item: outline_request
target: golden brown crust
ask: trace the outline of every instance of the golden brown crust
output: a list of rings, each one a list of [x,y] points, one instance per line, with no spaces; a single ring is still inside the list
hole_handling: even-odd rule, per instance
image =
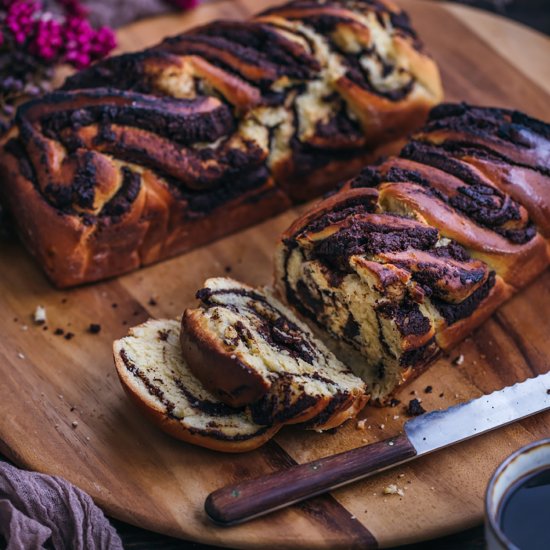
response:
[[[167,39],[149,50],[110,58],[68,79],[63,88],[19,108],[13,130],[1,141],[0,165],[7,175],[0,190],[25,242],[57,286],[64,287],[114,276],[196,247],[282,211],[295,202],[307,200],[334,187],[383,152],[395,152],[397,140],[422,122],[428,111],[442,96],[437,68],[416,37],[404,12],[386,3],[295,1],[245,22],[219,21]]]
[[[204,385],[222,401],[233,407],[241,407],[259,400],[268,391],[269,387],[264,378],[244,363],[234,354],[228,353],[221,343],[219,339],[213,337],[205,328],[201,322],[201,310],[186,309],[182,318],[182,329],[180,335],[183,354],[191,370]]]

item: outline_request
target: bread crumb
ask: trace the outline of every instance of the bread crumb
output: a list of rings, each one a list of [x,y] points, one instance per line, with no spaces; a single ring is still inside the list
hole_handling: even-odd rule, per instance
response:
[[[385,428],[385,424],[380,424],[380,429],[384,429]]]
[[[75,420],[74,422],[73,420],[71,424],[73,428],[76,428],[78,425],[78,421]]]
[[[351,519],[354,520],[356,520],[357,519],[355,515],[351,515]]]
[[[357,421],[356,428],[359,430],[364,430],[365,428],[366,423],[366,419],[362,419],[362,420]]]
[[[383,493],[388,495],[392,494],[396,494],[400,496],[404,496],[404,492],[402,489],[398,488],[396,484],[390,484],[384,488]]]
[[[398,478],[402,478],[406,476],[404,475],[406,474],[402,473],[398,475]]]
[[[369,442],[369,440],[365,438],[362,438],[362,443],[366,443],[365,444]]]
[[[464,360],[464,356],[465,355],[461,354],[455,358],[452,362],[455,366],[459,366],[463,364]]]
[[[427,411],[422,407],[420,399],[412,399],[409,403],[407,408],[406,409],[406,414],[409,416],[418,416],[423,414]]]
[[[393,418],[393,420],[398,420],[400,417],[400,415],[394,415]]]
[[[25,324],[21,326],[21,330],[26,331],[28,330],[28,326]]]
[[[46,309],[41,305],[37,305],[37,306],[33,315],[34,322],[39,325],[45,324],[47,320]]]
[[[25,359],[25,355],[23,353],[19,352],[17,353],[19,354],[17,354],[19,358],[23,360]]]
[[[92,334],[98,334],[101,330],[101,325],[96,323],[90,323],[89,327],[88,328],[88,332]]]

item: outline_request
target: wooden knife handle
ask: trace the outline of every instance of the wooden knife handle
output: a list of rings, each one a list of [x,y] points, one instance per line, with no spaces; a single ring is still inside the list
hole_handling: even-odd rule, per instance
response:
[[[205,511],[214,522],[223,525],[237,524],[320,494],[370,475],[413,458],[417,453],[405,434],[308,463],[294,466],[280,471],[219,489],[210,494],[205,501]]]

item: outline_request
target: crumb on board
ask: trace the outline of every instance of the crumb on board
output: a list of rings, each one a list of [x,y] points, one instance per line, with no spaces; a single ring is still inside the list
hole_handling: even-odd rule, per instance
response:
[[[90,323],[89,327],[88,328],[88,332],[92,334],[96,334],[100,333],[101,329],[101,325],[96,323]]]
[[[70,339],[74,338],[75,334],[71,332],[67,332],[64,336],[65,339],[68,340],[72,340]]]
[[[389,404],[390,404],[390,407],[395,407],[401,403],[400,400],[396,399],[397,398],[392,398]]]
[[[430,385],[429,385],[424,389],[424,393],[428,394],[432,393],[433,389],[434,388]]]
[[[461,354],[459,355],[453,359],[452,364],[456,366],[459,366],[463,364],[464,360],[464,356],[465,355]]]
[[[55,335],[60,336],[64,334],[64,330],[61,328],[56,328],[54,332]]]
[[[379,428],[383,430],[385,428],[385,424],[380,424]]]
[[[17,353],[19,354],[17,354],[19,358],[23,360],[25,359],[25,355],[23,353],[19,352]]]
[[[362,420],[357,421],[356,428],[359,430],[364,430],[366,426],[366,419],[362,419]]]
[[[421,402],[421,400],[415,398],[415,399],[410,400],[406,410],[406,413],[410,416],[418,416],[423,414],[427,411],[422,407]]]
[[[388,495],[393,495],[404,496],[404,491],[395,484],[390,484],[383,489],[383,494]]]
[[[35,323],[35,324],[42,325],[42,324],[46,323],[47,319],[46,311],[45,307],[41,305],[37,305],[33,315],[33,319]]]
[[[71,424],[73,428],[76,428],[78,425],[78,421],[75,420],[74,422],[73,420]]]
[[[148,302],[148,305],[153,306],[157,306],[158,304],[158,302],[156,298],[155,297],[151,297]]]

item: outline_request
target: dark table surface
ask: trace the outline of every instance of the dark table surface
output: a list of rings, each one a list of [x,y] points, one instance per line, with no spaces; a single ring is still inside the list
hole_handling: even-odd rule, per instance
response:
[[[550,36],[550,0],[463,0],[461,3],[485,9],[513,19],[530,26]],[[136,550],[156,549],[163,550],[205,550],[214,549],[214,547],[176,539],[155,533],[112,519],[112,523],[116,528],[126,548]],[[450,536],[423,543],[400,547],[404,550],[436,550],[481,549],[485,547],[483,532],[483,526],[475,528]]]

